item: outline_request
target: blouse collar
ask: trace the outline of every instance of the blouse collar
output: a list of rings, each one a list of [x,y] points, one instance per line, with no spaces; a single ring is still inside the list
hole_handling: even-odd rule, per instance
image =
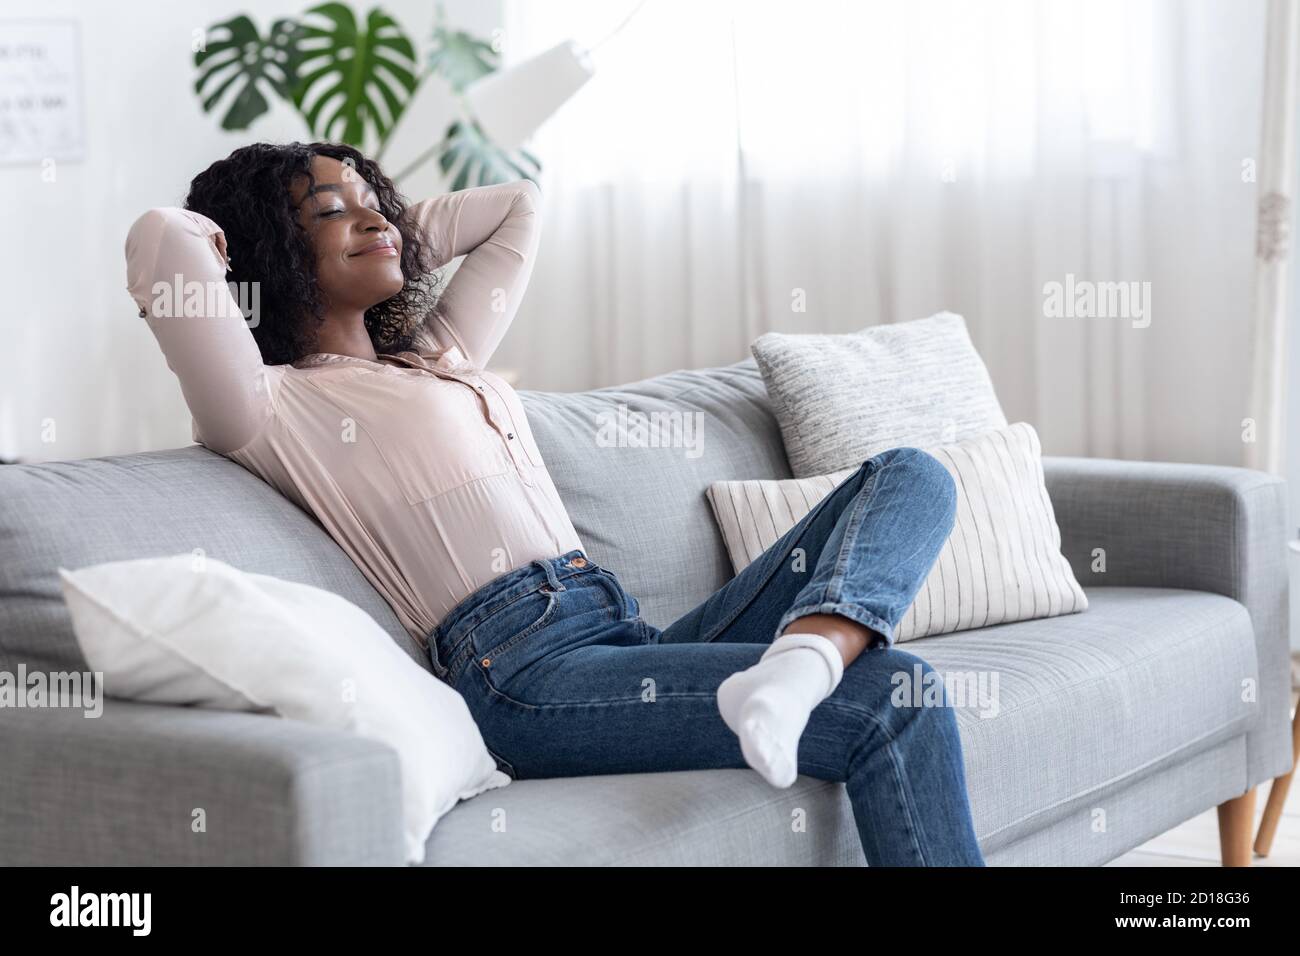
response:
[[[373,366],[381,363],[354,356],[332,353],[312,353],[298,359],[291,363],[294,368],[308,368],[331,364],[345,364],[356,363]]]
[[[306,355],[291,363],[293,367],[301,369],[333,365],[354,364],[376,368],[391,369],[398,365],[434,366],[440,368],[452,368],[465,360],[463,354],[455,345],[435,352],[409,350],[400,353],[380,355],[377,362],[355,356],[333,353],[313,353]]]

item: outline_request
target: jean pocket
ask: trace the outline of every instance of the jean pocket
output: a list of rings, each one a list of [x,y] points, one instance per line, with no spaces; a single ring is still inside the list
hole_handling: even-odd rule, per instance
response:
[[[558,610],[559,593],[547,582],[493,610],[476,625],[470,637],[471,642],[480,663],[489,666],[508,654],[514,647],[547,624]]]
[[[590,569],[603,577],[608,585],[611,598],[617,602],[619,619],[634,620],[639,617],[639,603],[633,595],[625,589],[615,573],[599,565],[591,565]]]

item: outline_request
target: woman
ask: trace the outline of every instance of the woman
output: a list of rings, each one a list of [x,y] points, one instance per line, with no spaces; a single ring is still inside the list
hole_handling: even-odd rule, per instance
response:
[[[920,659],[892,647],[893,633],[952,529],[955,494],[951,477],[932,457],[914,448],[894,448],[867,461],[767,552],[695,609],[662,631],[645,621],[615,575],[589,560],[554,487],[514,390],[485,368],[518,308],[534,263],[539,236],[538,187],[527,181],[461,190],[407,206],[377,165],[345,145],[297,144],[243,147],[194,178],[184,209],[151,209],[132,226],[127,242],[129,289],[179,379],[201,443],[245,466],[317,518],[394,608],[403,625],[429,654],[433,671],[463,695],[501,769],[516,778],[751,766],[775,787],[788,787],[799,773],[846,784],[869,865],[984,865],[970,818],[956,721],[950,709],[893,703],[894,676],[929,671]],[[436,300],[432,269],[467,256]],[[246,291],[242,316],[226,282]]]

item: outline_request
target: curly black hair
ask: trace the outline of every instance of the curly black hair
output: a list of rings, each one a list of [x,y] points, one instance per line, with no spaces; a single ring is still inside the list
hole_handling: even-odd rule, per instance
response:
[[[309,187],[315,183],[310,167],[314,156],[332,157],[353,166],[375,191],[381,213],[400,233],[402,240],[400,267],[406,282],[400,292],[365,311],[364,323],[377,354],[391,354],[415,348],[419,324],[434,306],[438,279],[430,267],[432,251],[408,216],[409,204],[375,162],[348,145],[320,142],[283,144],[258,143],[241,147],[193,178],[184,207],[213,219],[225,232],[230,260],[227,282],[260,282],[260,321],[251,329],[265,364],[288,364],[317,350],[316,335],[324,317],[324,304],[318,288],[314,254],[306,231],[299,223],[289,190],[296,177],[307,177]]]

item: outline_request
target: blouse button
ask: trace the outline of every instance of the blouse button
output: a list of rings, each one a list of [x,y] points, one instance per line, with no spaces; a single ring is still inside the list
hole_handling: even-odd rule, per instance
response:
[[[515,437],[513,433],[508,433],[506,438],[513,440],[514,438]]]

